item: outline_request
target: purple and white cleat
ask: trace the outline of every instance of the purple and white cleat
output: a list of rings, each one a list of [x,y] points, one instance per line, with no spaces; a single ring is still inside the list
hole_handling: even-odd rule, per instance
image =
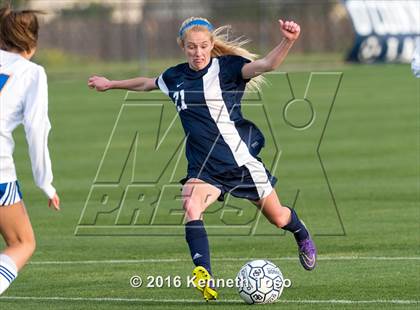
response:
[[[298,242],[299,252],[299,259],[301,264],[306,270],[310,271],[314,269],[316,265],[317,251],[314,243],[310,236],[308,238],[300,242]]]

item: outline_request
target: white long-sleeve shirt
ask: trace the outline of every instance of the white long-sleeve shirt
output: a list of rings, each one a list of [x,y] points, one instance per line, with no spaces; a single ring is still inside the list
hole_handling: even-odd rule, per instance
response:
[[[18,54],[0,50],[0,183],[14,182],[17,178],[13,159],[14,143],[12,132],[18,125],[23,124],[25,131],[29,149],[33,175],[36,185],[42,189],[49,198],[53,198],[56,191],[52,184],[53,178],[50,159],[47,142],[49,132],[51,127],[48,116],[48,90],[47,79],[44,68],[26,59]]]

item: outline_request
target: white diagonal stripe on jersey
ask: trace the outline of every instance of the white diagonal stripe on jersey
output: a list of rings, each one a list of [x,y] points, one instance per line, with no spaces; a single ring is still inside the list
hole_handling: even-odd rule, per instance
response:
[[[262,163],[255,159],[254,160],[247,163],[245,165],[249,171],[258,191],[260,198],[263,198],[267,196],[271,193],[273,189],[269,180],[266,172],[264,167]]]
[[[203,87],[205,100],[210,114],[216,124],[223,139],[229,147],[238,166],[246,166],[249,171],[257,189],[259,197],[263,198],[272,192],[272,187],[265,170],[264,165],[251,155],[247,146],[240,136],[236,128],[234,123],[231,119],[222,95],[222,90],[220,84],[219,76],[220,68],[218,58],[213,58],[212,63],[207,72],[203,77]]]

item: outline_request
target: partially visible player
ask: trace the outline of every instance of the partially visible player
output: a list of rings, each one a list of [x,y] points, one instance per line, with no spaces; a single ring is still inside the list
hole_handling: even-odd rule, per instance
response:
[[[36,50],[38,35],[38,28],[37,11],[15,11],[8,6],[0,8],[0,232],[6,243],[6,247],[0,254],[0,296],[16,278],[19,272],[30,258],[36,248],[34,233],[23,201],[16,174],[13,158],[14,142],[12,133],[18,125],[23,124],[26,135],[32,167],[33,175],[37,186],[41,188],[48,197],[48,207],[53,206],[55,210],[59,210],[60,201],[55,189],[52,185],[53,176],[47,142],[50,125],[48,117],[48,98],[47,79],[44,69],[40,66],[30,61]]]
[[[420,78],[420,36],[417,36],[415,40],[415,48],[411,65],[412,71],[415,76],[415,77]]]
[[[264,145],[264,136],[256,125],[244,118],[241,111],[241,99],[247,83],[258,88],[262,78],[261,74],[275,70],[283,61],[300,33],[300,27],[296,22],[279,20],[279,29],[283,36],[282,40],[265,57],[255,60],[256,56],[243,48],[241,42],[228,40],[223,34],[226,27],[215,29],[209,21],[203,18],[191,17],[183,22],[180,28],[177,40],[185,55],[187,62],[171,67],[157,78],[140,77],[121,81],[111,81],[103,77],[94,76],[89,79],[88,86],[103,91],[116,88],[140,91],[148,91],[158,88],[171,98],[176,107],[186,135],[186,154],[188,162],[187,176],[181,183],[186,222],[185,228],[187,241],[192,259],[196,267],[193,272],[197,279],[210,283],[211,271],[209,244],[203,221],[203,213],[215,200],[223,200],[225,193],[249,200],[257,206],[268,220],[277,227],[292,232],[297,242],[300,262],[306,270],[314,270],[316,263],[316,247],[305,226],[299,219],[295,210],[282,205],[273,187],[276,180],[265,167],[258,155]],[[210,284],[198,287],[206,300],[217,298],[217,293]]]

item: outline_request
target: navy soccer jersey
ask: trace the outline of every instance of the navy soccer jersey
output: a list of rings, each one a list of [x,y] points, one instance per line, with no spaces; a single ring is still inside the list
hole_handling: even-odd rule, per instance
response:
[[[250,61],[242,57],[229,55],[212,58],[207,66],[201,70],[197,71],[192,70],[186,62],[168,69],[156,79],[156,84],[162,92],[169,96],[175,105],[187,137],[186,146],[186,155],[188,162],[188,176],[213,175],[219,175],[224,172],[233,170],[239,167],[246,166],[250,171],[255,183],[269,183],[264,165],[256,158],[264,144],[264,136],[255,124],[243,118],[241,111],[241,100],[248,80],[242,78],[241,68]]]

